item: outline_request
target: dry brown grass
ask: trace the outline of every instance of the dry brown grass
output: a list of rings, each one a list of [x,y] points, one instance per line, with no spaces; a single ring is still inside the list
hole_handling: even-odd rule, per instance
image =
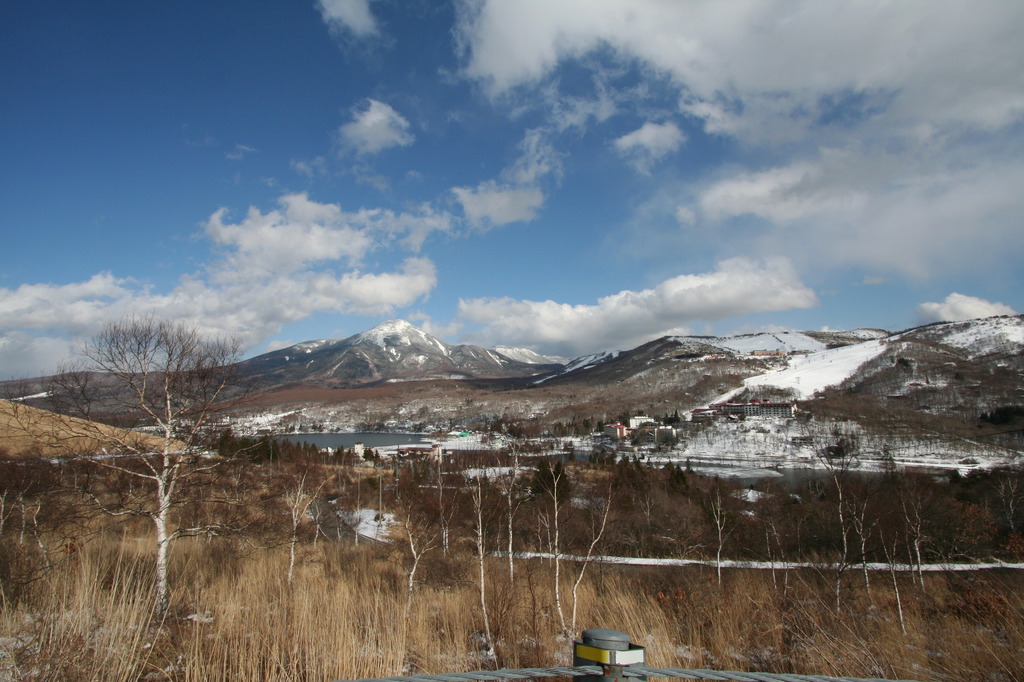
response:
[[[159,450],[163,445],[162,439],[149,435],[124,430],[55,413],[6,400],[0,400],[0,444],[9,458],[26,459],[40,457],[66,457],[70,453],[80,454],[93,453],[116,443],[131,444],[136,451]]]
[[[571,644],[561,636],[547,561],[519,562],[515,584],[508,583],[503,561],[490,564],[491,610],[498,660],[484,659],[478,637],[482,627],[475,585],[445,569],[471,558],[459,558],[425,571],[407,618],[401,558],[380,547],[345,548],[323,542],[304,546],[294,581],[288,584],[286,551],[247,548],[243,543],[200,539],[181,541],[173,559],[176,588],[168,621],[151,626],[151,562],[145,537],[101,535],[30,588],[18,603],[6,603],[0,615],[0,639],[10,679],[71,680],[329,680],[508,667],[562,664],[571,662]],[[907,633],[902,632],[890,590],[878,579],[871,598],[851,585],[841,612],[833,611],[829,576],[792,573],[785,588],[764,572],[729,571],[720,586],[709,569],[594,567],[579,589],[579,625],[585,627],[613,627],[630,633],[634,641],[646,646],[649,665],[912,679],[1003,680],[1024,679],[1024,604],[1018,575],[929,576],[922,592],[908,576],[901,585]]]

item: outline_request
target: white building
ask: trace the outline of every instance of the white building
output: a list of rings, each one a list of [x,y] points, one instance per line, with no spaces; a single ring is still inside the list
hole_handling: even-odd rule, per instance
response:
[[[634,430],[646,424],[656,424],[656,419],[646,416],[629,417],[629,429]]]

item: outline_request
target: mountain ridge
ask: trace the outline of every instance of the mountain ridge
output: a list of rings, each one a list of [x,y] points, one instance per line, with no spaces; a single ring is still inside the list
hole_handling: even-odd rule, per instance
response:
[[[531,376],[558,367],[560,363],[542,363],[526,361],[532,351],[504,354],[496,350],[465,344],[447,344],[405,320],[390,320],[346,338],[303,342],[244,360],[238,364],[243,376],[259,385],[302,384],[332,388],[347,388],[386,382],[409,381],[496,379],[513,379]]]
[[[566,360],[542,355],[528,349],[503,347],[485,348],[468,344],[448,344],[405,320],[390,320],[343,339],[328,339],[302,342],[239,362],[244,375],[264,385],[283,384],[343,388],[409,381],[455,380],[507,380],[530,379],[533,385],[582,381],[588,384],[621,380],[657,362],[725,356],[779,356],[807,355],[872,342],[909,340],[948,345],[973,355],[1001,349],[1010,354],[1024,346],[1024,324],[1020,315],[985,318],[970,321],[933,323],[896,332],[872,328],[819,331],[776,330],[723,336],[664,336],[628,350],[610,350]]]
[[[629,350],[596,353],[548,368],[533,366],[529,377],[462,380],[397,375],[341,391],[297,384],[268,391],[259,401],[259,427],[297,430],[399,428],[422,430],[460,428],[499,428],[534,429],[542,433],[589,433],[595,424],[639,414],[685,419],[688,412],[722,400],[797,401],[802,418],[816,422],[856,422],[877,433],[918,434],[949,440],[978,438],[979,417],[1000,407],[1024,404],[1024,317],[1006,317],[927,325],[892,333],[877,329],[813,332],[776,331],[727,337],[665,336]],[[985,433],[984,438],[1010,438]]]

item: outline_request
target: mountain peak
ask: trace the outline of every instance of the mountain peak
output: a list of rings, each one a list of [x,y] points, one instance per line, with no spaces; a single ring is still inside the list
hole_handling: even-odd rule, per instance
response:
[[[448,351],[444,343],[405,320],[396,319],[383,322],[370,329],[355,336],[356,342],[373,344],[381,348],[386,348],[399,346],[426,345],[437,349],[446,355]]]
[[[380,323],[364,333],[370,333],[374,332],[383,333],[403,333],[412,330],[423,333],[417,327],[405,320],[399,319],[393,319]]]

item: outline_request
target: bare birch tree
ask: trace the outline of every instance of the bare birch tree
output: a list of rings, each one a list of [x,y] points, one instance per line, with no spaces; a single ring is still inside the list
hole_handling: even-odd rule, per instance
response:
[[[708,502],[708,513],[713,523],[716,534],[716,573],[718,585],[722,584],[722,554],[731,521],[731,513],[726,507],[722,495],[722,489],[720,485],[715,485],[711,490]]]
[[[487,655],[493,656],[494,646],[487,603],[486,578],[486,551],[485,508],[487,504],[487,489],[490,485],[485,472],[480,472],[474,476],[470,486],[470,494],[472,501],[474,513],[474,538],[478,568],[478,593],[483,621],[485,644]]]
[[[411,560],[407,570],[407,595],[405,613],[407,619],[411,613],[416,581],[417,572],[425,555],[434,549],[439,545],[439,536],[429,520],[425,519],[410,506],[400,505],[397,513],[399,526],[408,546]]]
[[[568,475],[559,461],[551,465],[545,460],[541,460],[534,478],[533,493],[538,499],[539,525],[546,528],[548,552],[552,555],[554,571],[554,599],[562,634],[569,634],[564,612],[561,588],[562,545],[561,538],[563,508],[568,500],[570,483]]]
[[[505,475],[500,476],[498,480],[506,503],[505,515],[506,529],[506,554],[509,580],[511,584],[514,580],[514,528],[515,516],[523,502],[523,498],[520,493],[518,478],[520,473],[519,444],[515,443],[511,449],[511,465]]]
[[[836,491],[836,511],[840,543],[840,555],[837,561],[834,582],[834,595],[836,610],[841,608],[841,590],[842,580],[846,570],[850,567],[850,535],[852,528],[853,513],[849,491],[849,470],[857,465],[860,454],[860,444],[856,433],[843,431],[839,426],[835,425],[816,443],[816,455],[830,475]]]
[[[406,617],[411,613],[418,571],[423,560],[427,554],[440,546],[441,536],[435,515],[431,509],[426,496],[412,474],[404,477],[395,483],[395,498],[392,506],[398,530],[403,537],[408,548],[410,561],[406,570],[407,584]],[[379,479],[379,489],[378,513],[383,514],[383,480]]]
[[[600,502],[601,507],[600,518],[592,517],[592,525],[588,547],[579,568],[571,589],[572,603],[570,626],[569,631],[574,638],[577,634],[576,630],[578,609],[578,589],[589,566],[593,562],[595,550],[604,535],[612,505],[612,481],[609,482],[606,494]]]
[[[458,510],[456,495],[453,490],[450,495],[446,495],[445,470],[444,458],[439,456],[432,471],[435,478],[437,493],[437,517],[440,528],[440,540],[443,553],[445,557],[449,556],[451,531],[453,522]]]
[[[54,379],[49,390],[65,410],[85,419],[77,423],[78,439],[86,438],[98,444],[104,456],[93,461],[126,477],[145,483],[141,493],[117,500],[113,506],[96,498],[110,514],[144,516],[152,521],[155,533],[155,614],[158,620],[169,610],[169,548],[180,537],[212,532],[214,524],[178,526],[173,513],[188,496],[188,487],[219,464],[217,458],[208,456],[206,446],[210,421],[226,390],[236,379],[233,367],[239,356],[240,344],[234,340],[205,337],[195,326],[148,317],[130,317],[108,325],[82,348],[87,366],[62,370]],[[131,421],[124,424],[147,428],[149,433],[132,430],[112,429],[96,420],[101,412]]]
[[[302,520],[307,517],[312,504],[316,501],[323,487],[328,481],[323,481],[314,489],[307,479],[307,472],[302,472],[296,481],[285,490],[283,497],[289,511],[291,524],[289,540],[289,564],[287,578],[288,584],[292,584],[296,560],[299,529]],[[317,518],[317,534],[321,532],[319,520]]]

